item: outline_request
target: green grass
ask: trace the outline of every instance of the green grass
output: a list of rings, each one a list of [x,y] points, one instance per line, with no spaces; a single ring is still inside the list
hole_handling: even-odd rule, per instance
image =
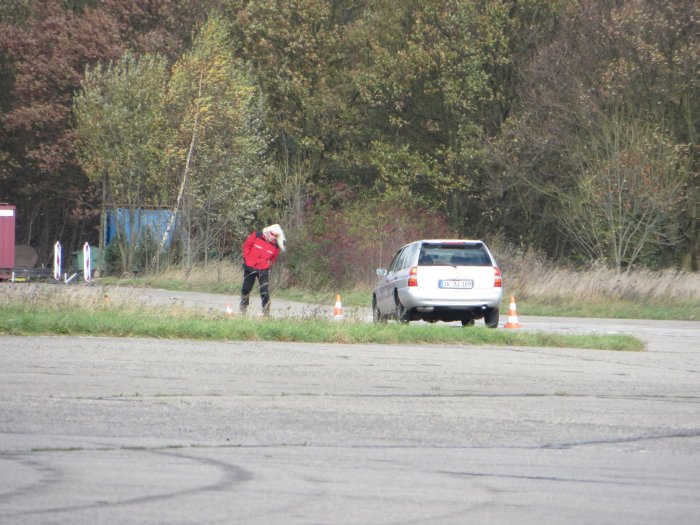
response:
[[[484,327],[466,328],[436,325],[402,325],[395,323],[377,325],[348,321],[343,322],[297,319],[269,319],[214,317],[186,312],[151,311],[135,310],[131,311],[64,309],[17,305],[0,306],[0,335],[31,335],[48,334],[93,335],[123,337],[181,338],[207,340],[279,341],[321,343],[377,344],[489,345],[512,346],[540,346],[632,351],[643,350],[644,346],[640,340],[628,335],[575,335],[488,329]]]
[[[686,300],[679,300],[671,304],[666,304],[659,301],[634,301],[618,299],[612,300],[596,299],[598,300],[568,298],[561,297],[529,297],[524,300],[516,299],[518,313],[522,315],[568,317],[586,317],[624,319],[681,320],[696,321],[700,320],[700,301]],[[501,310],[507,312],[508,304],[503,304]]]

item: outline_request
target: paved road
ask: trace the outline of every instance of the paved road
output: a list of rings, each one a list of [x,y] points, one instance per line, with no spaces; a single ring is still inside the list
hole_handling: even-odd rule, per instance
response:
[[[542,322],[542,328],[582,331],[631,331],[648,341],[648,351],[636,353],[562,349],[435,346],[386,346],[200,342],[77,337],[0,337],[0,524],[356,524],[573,523],[590,524],[699,523],[700,492],[700,324],[561,320],[520,319],[527,328]]]

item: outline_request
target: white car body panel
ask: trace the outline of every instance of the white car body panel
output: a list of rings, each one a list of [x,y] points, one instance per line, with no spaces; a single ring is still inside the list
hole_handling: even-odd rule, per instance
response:
[[[490,306],[499,306],[502,295],[501,291],[493,287],[494,279],[494,271],[492,266],[486,267],[466,267],[440,266],[424,267],[418,266],[417,275],[418,286],[398,288],[399,296],[403,305],[408,308],[424,305],[469,306],[486,304]],[[474,286],[470,289],[448,289],[439,287],[439,280],[472,280]]]

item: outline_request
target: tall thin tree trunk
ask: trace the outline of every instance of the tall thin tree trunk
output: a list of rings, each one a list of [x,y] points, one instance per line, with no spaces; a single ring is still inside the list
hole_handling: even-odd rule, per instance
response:
[[[103,176],[102,185],[102,192],[101,215],[100,221],[99,242],[99,249],[104,250],[106,246],[106,215],[107,207],[106,209],[107,189],[107,183],[106,181],[107,175],[106,172]]]
[[[182,180],[179,190],[175,206],[168,221],[166,228],[158,248],[153,259],[153,262],[158,272],[159,268],[159,259],[177,216],[178,210],[181,204],[188,179],[191,161],[196,142],[198,131],[198,124],[200,112],[199,107],[197,107],[195,115],[191,140],[189,148]],[[198,90],[198,97],[201,98],[202,91],[203,71],[200,75]]]

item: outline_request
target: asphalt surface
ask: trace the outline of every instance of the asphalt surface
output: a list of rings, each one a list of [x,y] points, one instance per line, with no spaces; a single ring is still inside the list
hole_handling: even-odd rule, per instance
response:
[[[211,342],[79,337],[0,337],[0,524],[156,523],[161,524],[274,524],[653,523],[696,524],[700,515],[700,323],[521,318],[524,329],[636,334],[648,344],[644,352],[507,347],[339,345],[245,342]],[[167,292],[164,301],[204,300],[201,296],[183,297]],[[221,308],[219,297],[197,307]],[[277,309],[298,308],[276,301]]]

